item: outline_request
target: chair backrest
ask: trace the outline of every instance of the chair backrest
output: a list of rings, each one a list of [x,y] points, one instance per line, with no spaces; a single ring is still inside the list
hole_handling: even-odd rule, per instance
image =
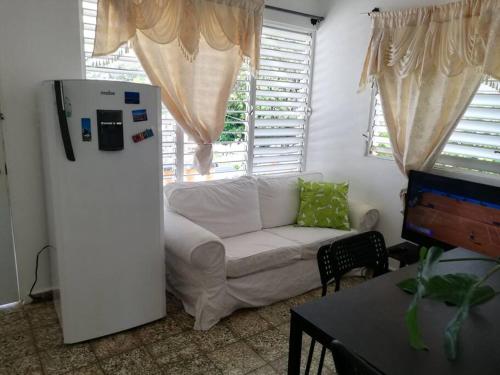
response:
[[[319,270],[324,292],[326,292],[326,285],[335,278],[336,284],[336,290],[338,290],[340,277],[346,273],[356,268],[363,267],[368,267],[374,269],[374,276],[378,276],[388,271],[388,254],[383,236],[380,232],[374,231],[369,231],[340,239],[333,242],[331,244],[322,246],[318,251],[317,258]]]
[[[362,358],[351,352],[340,342],[335,339],[331,344],[331,349],[335,365],[337,375],[384,375],[382,372],[375,368],[369,363]]]

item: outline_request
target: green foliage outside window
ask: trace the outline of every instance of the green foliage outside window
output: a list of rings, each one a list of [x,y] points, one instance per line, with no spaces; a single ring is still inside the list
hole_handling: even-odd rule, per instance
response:
[[[226,112],[224,129],[219,139],[220,142],[241,142],[245,141],[245,123],[247,114],[246,109],[247,94],[245,92],[235,91],[231,96]]]

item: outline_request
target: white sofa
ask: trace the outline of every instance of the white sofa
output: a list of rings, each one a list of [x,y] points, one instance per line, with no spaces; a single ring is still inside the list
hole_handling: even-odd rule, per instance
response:
[[[272,177],[243,177],[236,179],[211,182],[172,184],[165,193],[165,239],[167,282],[168,290],[182,300],[185,310],[196,319],[194,329],[207,330],[222,318],[241,308],[267,305],[306,292],[321,285],[316,262],[316,253],[320,246],[342,236],[372,229],[378,221],[378,210],[360,202],[349,200],[350,210],[349,214],[352,230],[346,231],[331,229],[298,227],[294,225],[299,205],[298,177],[308,180],[323,180],[319,172]]]

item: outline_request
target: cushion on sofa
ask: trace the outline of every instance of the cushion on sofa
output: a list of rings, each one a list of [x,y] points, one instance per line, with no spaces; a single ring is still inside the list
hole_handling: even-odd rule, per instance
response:
[[[227,277],[234,278],[239,277],[268,269],[278,268],[292,263],[301,259],[300,245],[298,243],[266,231],[255,231],[257,232],[248,233],[233,237],[221,239],[226,251],[226,271]]]
[[[262,223],[263,228],[270,228],[293,224],[296,222],[300,199],[298,181],[299,177],[306,181],[322,181],[324,176],[320,173],[303,173],[298,174],[268,177],[259,177],[257,180],[260,204]]]
[[[348,199],[348,190],[349,186],[347,182],[339,183],[333,183],[310,181],[305,181],[299,177],[300,203],[299,212],[297,218],[297,225],[307,227],[314,227],[331,228],[343,230],[350,230]]]
[[[304,227],[300,227],[292,225],[266,229],[265,231],[294,242],[300,245],[301,259],[308,259],[316,257],[317,252],[322,245],[329,244],[335,239],[337,239],[357,233],[356,229],[348,231],[328,228]]]
[[[251,177],[240,177],[240,178],[212,184],[203,184],[181,185],[171,190],[168,196],[169,209],[185,217],[222,238],[230,237],[249,232],[259,231],[262,227],[257,186],[257,181]]]
[[[197,186],[218,185],[226,183],[235,180],[233,179],[218,179],[220,180],[198,181],[192,181],[178,182],[172,183],[165,185],[163,189],[164,197],[164,202],[166,207],[169,207],[169,201],[171,193],[175,190],[181,188],[189,188]],[[243,176],[240,178],[250,178],[252,177]]]

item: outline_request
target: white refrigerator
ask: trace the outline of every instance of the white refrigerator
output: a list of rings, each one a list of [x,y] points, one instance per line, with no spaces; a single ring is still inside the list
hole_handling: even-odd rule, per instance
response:
[[[163,238],[163,205],[161,149],[161,109],[159,88],[148,85],[109,81],[63,80],[43,82],[39,94],[42,148],[45,184],[52,280],[56,308],[62,328],[65,343],[74,343],[122,331],[163,317],[166,313]]]

